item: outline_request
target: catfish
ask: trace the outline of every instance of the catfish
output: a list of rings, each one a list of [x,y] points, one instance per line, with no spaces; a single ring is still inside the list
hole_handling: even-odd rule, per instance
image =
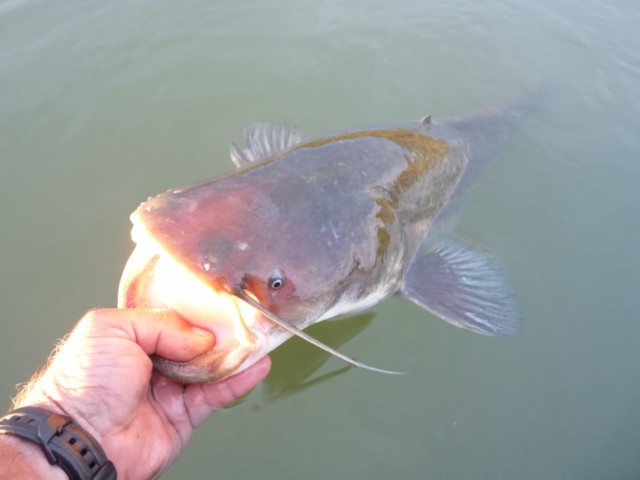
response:
[[[434,120],[429,115],[419,121],[385,124],[345,130],[313,138],[293,126],[257,122],[244,130],[244,148],[232,141],[230,152],[237,169],[227,175],[169,191],[146,200],[132,215],[132,237],[137,245],[124,270],[119,289],[119,307],[170,307],[194,325],[213,331],[217,341],[212,350],[190,361],[181,362],[153,356],[154,367],[163,375],[185,384],[218,381],[246,368],[295,334],[356,366],[388,373],[398,373],[369,366],[322,344],[302,331],[308,326],[327,319],[364,310],[391,296],[401,296],[454,326],[489,336],[512,336],[519,331],[522,314],[514,287],[501,263],[488,252],[454,234],[464,203],[477,179],[519,127],[529,110],[538,103],[539,93],[527,93],[505,104],[466,115]]]

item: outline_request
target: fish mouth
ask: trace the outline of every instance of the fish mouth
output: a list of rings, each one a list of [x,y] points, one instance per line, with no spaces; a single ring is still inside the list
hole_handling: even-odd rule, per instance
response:
[[[238,296],[236,286],[214,287],[188,270],[163,249],[142,226],[136,224],[131,233],[136,246],[125,267],[119,284],[118,303],[119,308],[163,308],[172,310],[195,326],[212,332],[217,340],[213,349],[189,361],[181,362],[152,355],[153,367],[162,375],[182,383],[203,383],[221,380],[250,366],[268,352],[268,334],[272,324],[257,310]]]

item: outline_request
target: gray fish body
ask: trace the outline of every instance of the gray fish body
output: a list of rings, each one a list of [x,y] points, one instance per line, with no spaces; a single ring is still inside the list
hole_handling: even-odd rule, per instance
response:
[[[487,335],[509,335],[518,331],[520,312],[513,288],[500,264],[489,254],[452,236],[464,198],[482,171],[508,139],[533,101],[525,96],[507,105],[468,116],[357,129],[309,140],[302,133],[290,127],[258,123],[245,130],[245,150],[232,143],[232,157],[239,169],[230,175],[169,192],[147,200],[131,217],[162,250],[204,283],[229,292],[246,290],[263,308],[298,330],[336,315],[362,310],[392,295],[402,295],[453,324]],[[203,381],[191,375],[188,364],[166,362],[159,366],[181,381]],[[290,331],[271,323],[266,334],[269,351],[291,335]],[[132,306],[128,296],[130,281],[121,290],[121,304]]]

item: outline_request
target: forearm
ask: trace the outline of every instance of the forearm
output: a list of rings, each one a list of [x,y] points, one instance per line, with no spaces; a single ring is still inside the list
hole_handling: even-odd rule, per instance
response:
[[[46,459],[42,451],[36,444],[12,435],[5,434],[0,436],[0,480],[18,479],[31,480],[52,479],[68,480],[67,476],[59,466],[50,465]]]

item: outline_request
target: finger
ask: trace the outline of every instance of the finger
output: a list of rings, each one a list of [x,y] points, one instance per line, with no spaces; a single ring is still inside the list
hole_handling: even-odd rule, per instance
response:
[[[263,380],[269,372],[271,367],[271,361],[269,357],[265,356],[253,365],[245,370],[224,380],[210,384],[191,385],[186,388],[184,395],[184,401],[193,427],[199,426],[209,415],[231,403],[246,394]]]
[[[146,354],[157,354],[166,358],[182,361],[191,359],[213,348],[215,342],[215,338],[212,332],[193,326],[182,317],[170,310],[156,309],[101,309],[88,312],[78,324],[72,336],[78,334],[84,335],[88,338],[100,338],[109,337],[127,339],[132,341],[139,345]]]

